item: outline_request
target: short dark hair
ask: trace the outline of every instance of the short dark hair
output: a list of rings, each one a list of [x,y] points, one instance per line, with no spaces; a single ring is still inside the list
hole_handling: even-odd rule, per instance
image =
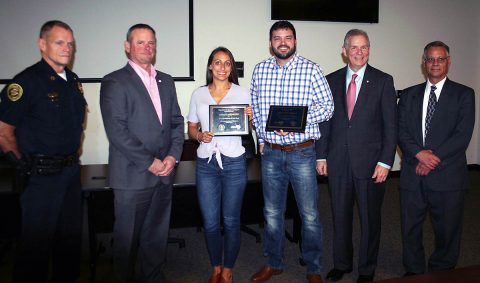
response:
[[[370,48],[370,43],[368,34],[364,31],[359,29],[352,29],[348,31],[345,36],[344,41],[343,47],[346,48],[349,44],[350,38],[354,36],[363,36],[367,39],[368,45]]]
[[[288,21],[282,20],[276,22],[271,26],[269,36],[270,34],[269,41],[270,39],[271,41],[273,32],[280,29],[288,29],[292,30],[294,38],[295,40],[296,38],[296,31],[293,25]]]
[[[213,82],[213,77],[212,70],[209,69],[209,67],[212,63],[214,57],[216,53],[221,52],[223,52],[227,54],[232,64],[232,68],[230,74],[228,78],[229,82],[239,85],[238,78],[238,73],[236,67],[235,61],[232,53],[225,47],[221,46],[216,48],[215,48],[211,53],[208,59],[207,65],[206,80],[206,84],[207,86]]]
[[[432,48],[433,47],[442,47],[446,49],[447,53],[448,56],[449,54],[449,46],[444,43],[445,42],[439,41],[434,41],[429,43],[424,47],[424,51],[423,58],[425,59],[427,55],[428,49]]]
[[[128,31],[127,30],[126,39],[129,43],[131,39],[131,35],[134,30],[139,29],[146,29],[151,30],[155,37],[156,34],[155,31],[150,25],[141,23],[139,23],[130,27]]]
[[[73,35],[73,31],[72,29],[69,25],[64,22],[57,20],[52,20],[44,23],[41,28],[40,31],[39,37],[41,38],[45,38],[50,31],[56,26],[63,28],[70,31]]]

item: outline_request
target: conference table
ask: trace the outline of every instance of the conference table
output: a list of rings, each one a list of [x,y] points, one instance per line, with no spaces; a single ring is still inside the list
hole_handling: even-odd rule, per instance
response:
[[[113,190],[109,187],[108,164],[98,164],[94,165],[81,165],[81,181],[84,199],[86,203],[87,229],[89,239],[90,263],[90,282],[95,282],[95,278],[97,258],[104,248],[103,243],[98,242],[98,234],[112,232],[114,219],[113,198]],[[202,227],[201,216],[196,195],[195,160],[188,160],[179,162],[176,167],[172,195],[171,228],[188,227]],[[261,186],[261,168],[260,157],[247,158],[247,173],[248,181],[242,208],[242,223],[241,230],[255,237],[257,243],[261,242],[261,236],[246,225],[253,224],[263,225],[263,196]],[[19,192],[9,190],[2,195],[2,208],[9,211],[9,219],[14,222],[7,229],[11,237],[16,237],[19,231],[19,224],[20,210],[18,200]],[[294,225],[292,235],[286,231],[285,235],[290,241],[298,243],[300,236],[300,223],[295,201],[290,189],[287,201],[286,217],[294,218]],[[12,168],[7,168],[1,172],[0,180],[8,181],[7,187],[11,187],[13,172]],[[181,249],[185,244],[184,239],[170,239],[170,243],[177,243]]]
[[[103,249],[102,243],[98,243],[97,233],[111,233],[113,229],[114,216],[113,201],[113,192],[109,185],[108,164],[99,164],[97,165],[83,165],[81,169],[81,179],[83,194],[87,207],[88,230],[90,257],[90,269],[91,275],[90,282],[94,282],[95,278],[97,258]],[[197,202],[195,188],[196,184],[195,171],[195,167],[196,161],[180,161],[175,170],[175,175],[172,194],[172,208],[171,227],[201,227],[200,211]],[[261,170],[260,159],[256,158],[247,159],[247,174],[248,178],[242,211],[242,230],[247,233],[255,237],[257,242],[261,241],[260,235],[255,231],[246,226],[245,223],[263,223],[262,206],[263,208],[263,197],[261,191]],[[180,248],[184,247],[185,243],[184,239],[173,238],[169,238],[169,243],[178,243]]]

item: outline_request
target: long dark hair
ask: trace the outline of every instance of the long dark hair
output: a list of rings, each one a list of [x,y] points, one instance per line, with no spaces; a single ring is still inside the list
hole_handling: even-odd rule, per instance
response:
[[[230,74],[228,78],[229,82],[239,85],[238,79],[238,75],[234,58],[231,52],[225,47],[220,46],[220,47],[215,48],[211,53],[208,59],[206,70],[206,86],[210,85],[213,81],[213,77],[212,70],[209,69],[209,67],[212,63],[214,57],[216,53],[221,52],[223,52],[227,54],[232,64],[232,66]]]

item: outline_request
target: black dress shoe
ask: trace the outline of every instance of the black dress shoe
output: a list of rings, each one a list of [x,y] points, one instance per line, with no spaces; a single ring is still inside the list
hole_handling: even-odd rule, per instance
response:
[[[328,272],[326,278],[327,279],[331,281],[338,281],[342,279],[344,275],[344,274],[349,273],[352,271],[350,270],[346,270],[348,271],[341,270],[334,268]]]
[[[357,283],[362,283],[373,282],[374,275],[359,275],[358,280],[357,278]]]
[[[415,273],[411,272],[407,272],[402,276],[404,277],[408,277],[418,275]]]

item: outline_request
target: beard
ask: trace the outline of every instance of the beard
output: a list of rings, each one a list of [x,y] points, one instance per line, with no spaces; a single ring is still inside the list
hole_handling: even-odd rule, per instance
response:
[[[296,43],[287,53],[283,54],[281,53],[276,49],[272,47],[271,48],[272,51],[275,56],[276,57],[280,59],[287,59],[291,57],[296,51]],[[283,46],[279,46],[278,48],[285,47],[284,44]]]

